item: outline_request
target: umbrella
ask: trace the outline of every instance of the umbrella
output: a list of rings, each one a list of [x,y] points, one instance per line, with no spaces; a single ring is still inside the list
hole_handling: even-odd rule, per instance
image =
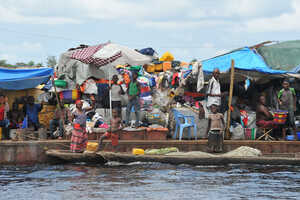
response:
[[[75,59],[87,64],[91,64],[95,66],[100,70],[104,72],[109,80],[114,74],[118,74],[114,66],[127,64],[132,65],[143,65],[151,62],[153,57],[144,55],[128,47],[113,43],[108,43],[92,46],[78,50],[74,51],[71,56],[71,58]]]
[[[118,74],[117,70],[116,70],[115,66],[128,64],[131,65],[142,65],[152,62],[152,56],[146,56],[136,51],[125,46],[113,43],[108,42],[108,43],[92,46],[78,50],[74,51],[71,56],[71,58],[75,59],[87,64],[92,64],[97,67],[105,74],[106,78],[110,80],[114,74]],[[110,116],[111,114],[111,101],[110,103]],[[111,89],[110,91],[110,98],[111,96]]]

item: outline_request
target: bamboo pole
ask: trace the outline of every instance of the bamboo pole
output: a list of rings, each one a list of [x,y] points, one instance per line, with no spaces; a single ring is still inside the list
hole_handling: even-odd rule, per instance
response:
[[[61,102],[57,92],[57,89],[54,81],[54,77],[52,75],[51,80],[52,78],[52,84],[54,88],[54,92],[55,92],[57,102],[59,105],[59,109],[61,112],[61,108],[60,105],[61,107]]]
[[[230,138],[230,134],[229,130],[231,118],[231,111],[230,107],[231,108],[233,92],[234,82],[234,60],[231,60],[231,67],[230,84],[229,96],[228,105],[227,118],[226,129],[226,133],[225,138],[228,139]]]
[[[57,90],[54,80],[54,76],[51,77],[52,81],[52,85],[53,85],[56,98],[58,105],[59,112],[62,113],[62,111],[61,106],[62,106],[59,96],[57,92]],[[64,133],[65,131],[65,118],[63,121],[63,128],[62,126]],[[65,115],[64,112],[63,114]]]

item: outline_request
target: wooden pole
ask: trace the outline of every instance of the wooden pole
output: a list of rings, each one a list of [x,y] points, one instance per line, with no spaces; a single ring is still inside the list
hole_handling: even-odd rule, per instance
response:
[[[231,108],[233,92],[234,82],[234,60],[231,60],[231,67],[230,84],[229,96],[228,105],[227,118],[226,129],[226,133],[225,137],[226,139],[230,139],[230,130],[229,132],[231,117],[231,111],[230,107]]]
[[[52,75],[51,80],[52,78],[52,84],[54,88],[54,92],[55,92],[57,102],[59,106],[59,110],[61,110],[61,106],[60,108],[61,104],[61,102],[57,92],[57,89],[54,81],[54,77]]]
[[[61,106],[62,106],[59,96],[57,92],[57,90],[54,80],[54,76],[51,77],[52,81],[52,84],[54,88],[56,98],[58,105],[59,112],[62,113],[62,111]],[[63,121],[63,129],[65,132],[65,118]]]
[[[112,87],[111,89],[112,83],[111,84],[112,80],[110,77],[110,71],[108,72],[109,86],[110,90],[109,91],[109,102],[110,110],[109,108],[110,120],[110,133],[111,131],[111,127],[112,113],[112,99],[111,101],[112,95]]]

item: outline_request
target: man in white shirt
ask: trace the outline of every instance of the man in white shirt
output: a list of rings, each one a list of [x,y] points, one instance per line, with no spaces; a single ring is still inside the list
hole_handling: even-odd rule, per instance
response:
[[[215,68],[212,75],[213,75],[211,79],[209,81],[207,93],[207,108],[210,108],[211,105],[217,105],[219,107],[221,104],[221,96],[222,96],[220,87],[219,76],[220,72],[218,68]]]

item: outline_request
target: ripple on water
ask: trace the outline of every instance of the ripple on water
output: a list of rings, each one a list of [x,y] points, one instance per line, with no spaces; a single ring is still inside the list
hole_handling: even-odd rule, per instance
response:
[[[0,168],[0,183],[2,192],[0,199],[43,199],[47,200],[60,199],[130,199],[166,199],[170,200],[175,199],[279,199],[297,199],[300,189],[300,167],[284,166],[237,165],[211,166],[206,166],[172,165],[156,163],[137,163],[128,164],[116,163],[104,165],[87,166],[83,164],[71,165],[53,165],[49,166],[45,165],[29,167],[5,167]]]

